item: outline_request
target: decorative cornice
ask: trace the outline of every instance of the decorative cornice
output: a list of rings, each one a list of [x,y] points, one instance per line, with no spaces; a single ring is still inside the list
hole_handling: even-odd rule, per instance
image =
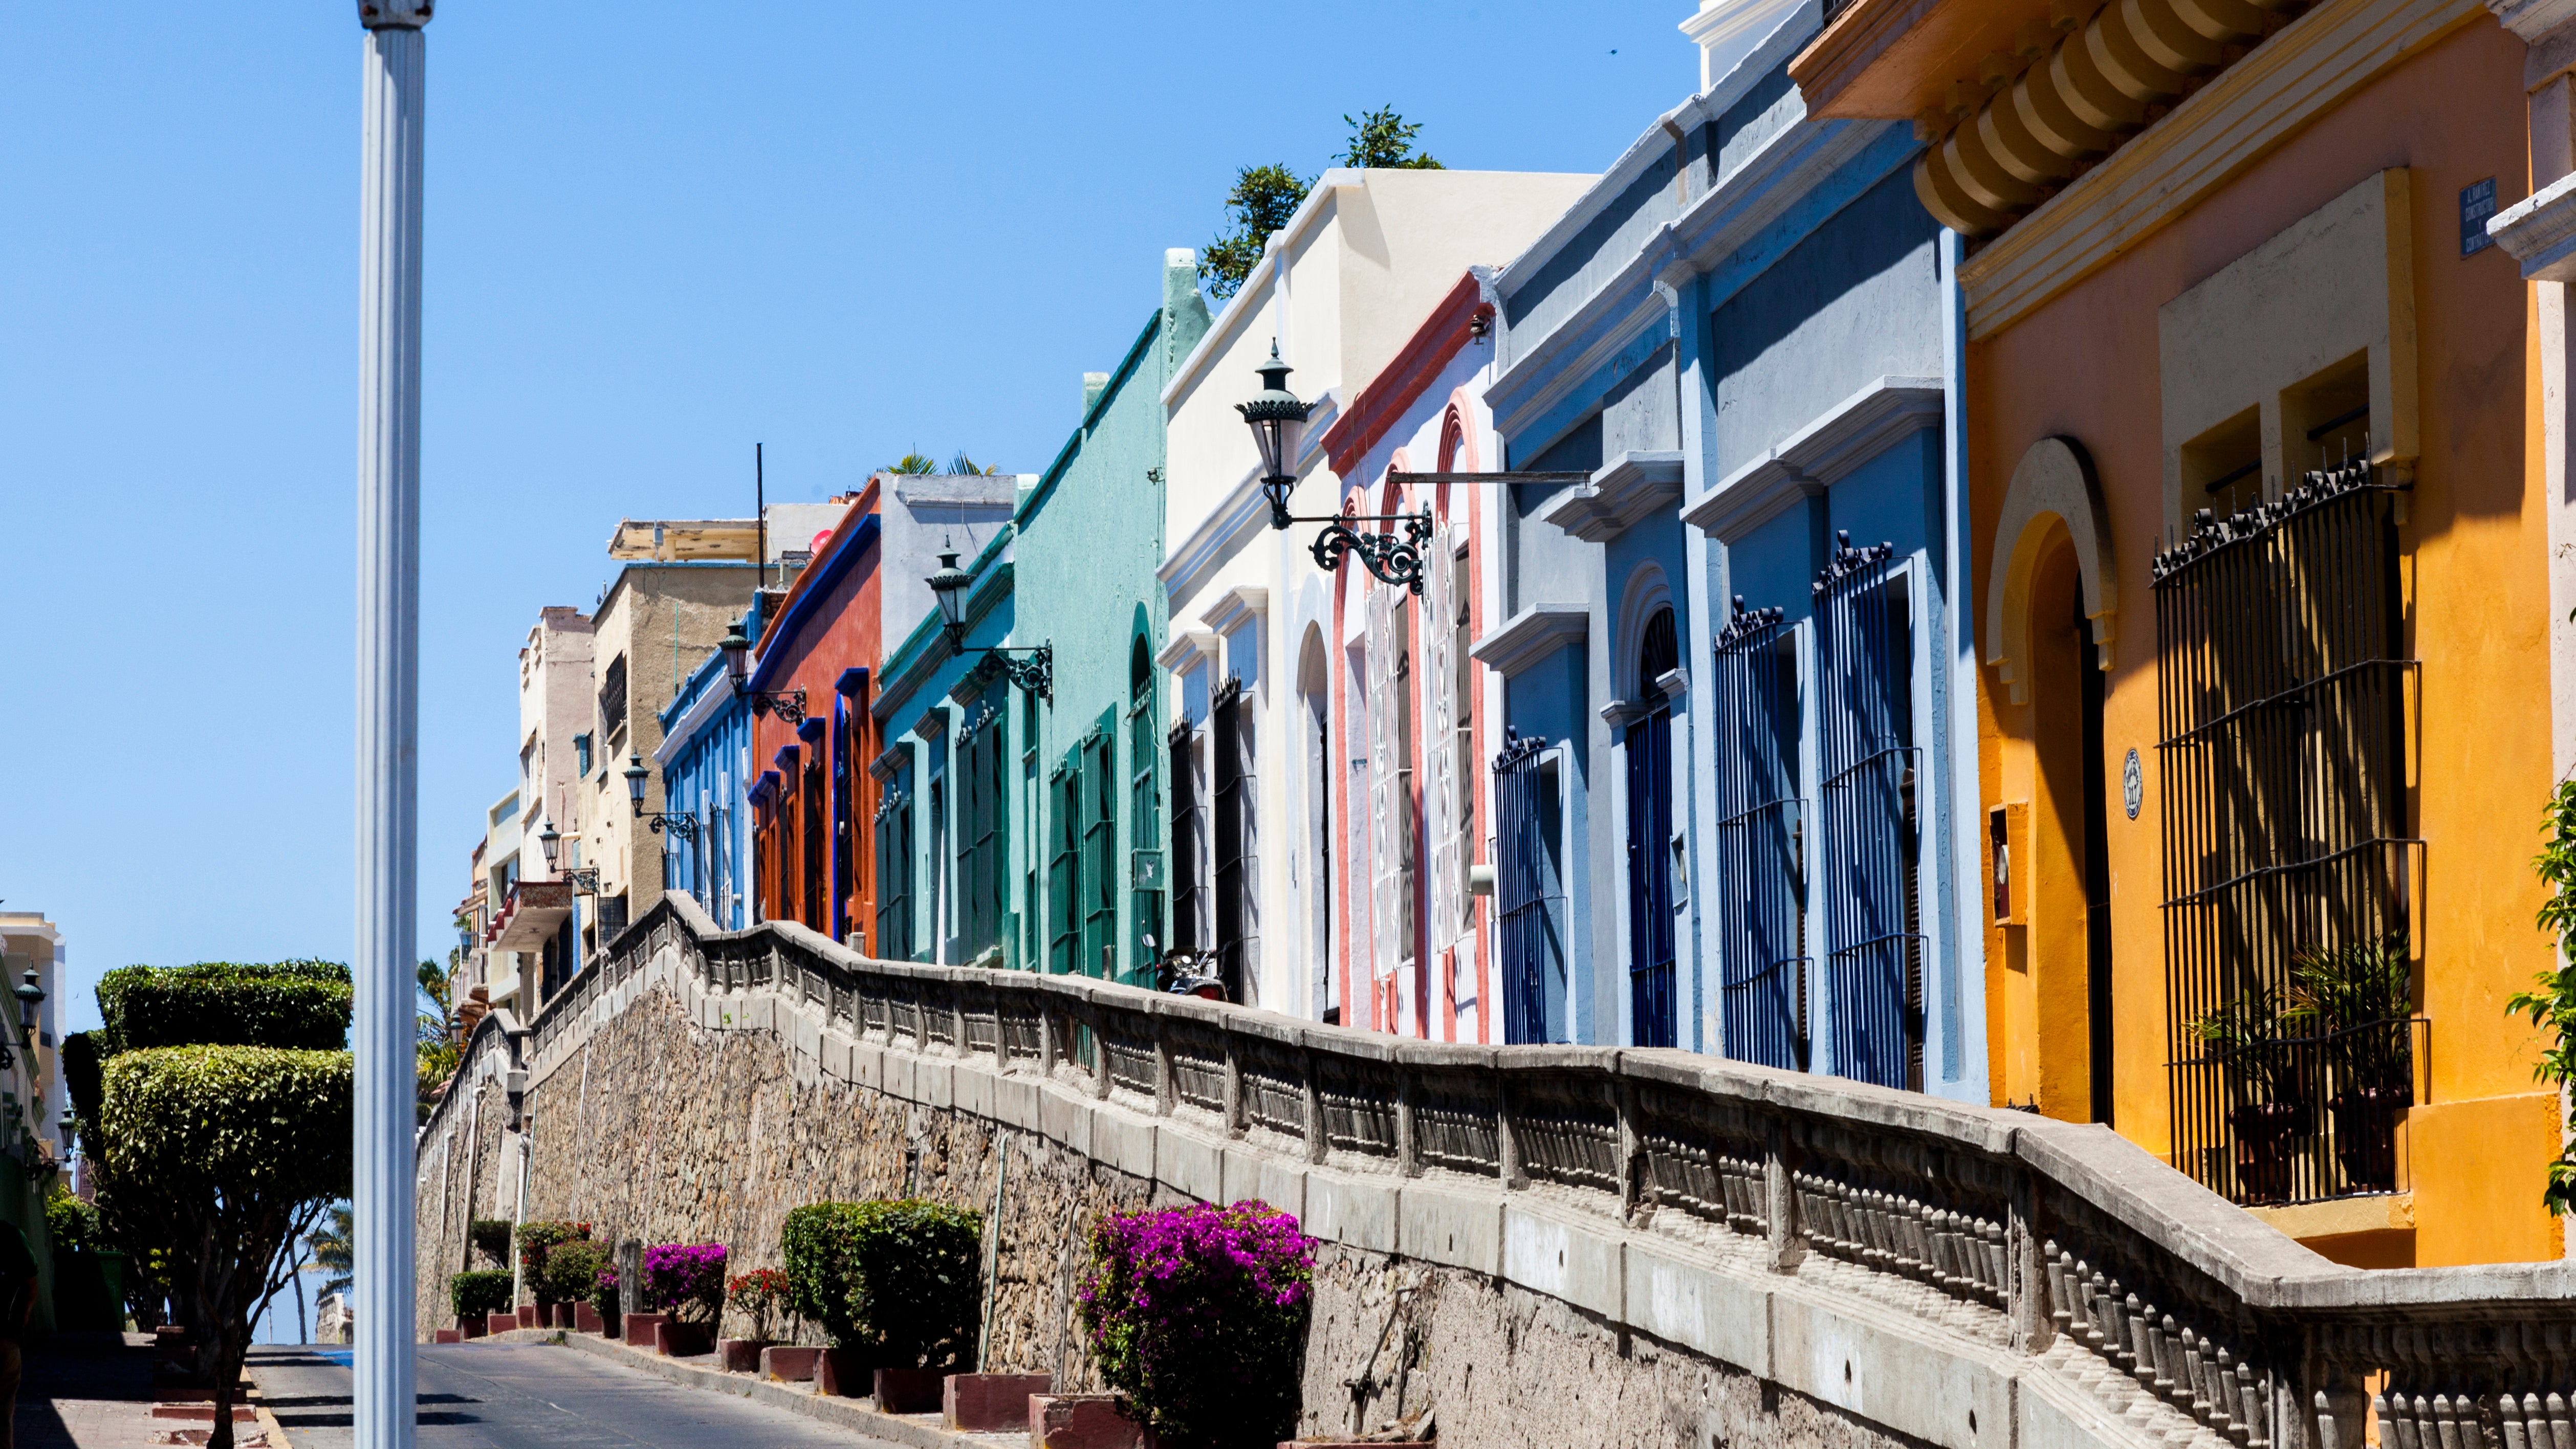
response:
[[[2576,173],[2554,182],[2489,220],[2488,233],[2520,266],[2524,280],[2562,282],[2576,280]]]
[[[1618,455],[1585,482],[1562,491],[1543,511],[1541,519],[1588,543],[1607,544],[1638,523],[1679,501],[1684,479],[1683,454],[1678,451],[1629,451]]]
[[[2263,155],[2421,49],[2487,12],[2479,0],[2325,0],[2173,106],[2172,110],[2011,226],[1960,268],[1971,339],[1982,339],[2014,323],[2196,205]]]
[[[1215,659],[1220,645],[1216,633],[1206,630],[1175,630],[1165,646],[1156,656],[1156,663],[1167,672],[1180,673],[1193,666],[1195,661]]]
[[[945,736],[948,706],[940,703],[934,703],[923,710],[910,726],[909,732],[927,741],[937,741]]]
[[[2506,28],[2528,44],[2536,44],[2576,19],[2576,0],[2486,0],[2487,7]]]
[[[1761,456],[1737,469],[1683,512],[1683,519],[1724,542],[1734,543],[1803,498],[1814,497],[1906,436],[1940,422],[1945,396],[1940,378],[1892,376],[1876,379]]]
[[[870,774],[881,783],[891,782],[895,775],[910,761],[914,747],[909,739],[897,737],[884,750],[868,762],[867,768]]]
[[[1229,635],[1246,622],[1257,622],[1267,617],[1268,590],[1265,586],[1245,584],[1227,590],[1199,617],[1220,638]]]
[[[1570,645],[1588,640],[1591,616],[1587,608],[1572,604],[1535,604],[1522,610],[1472,644],[1469,655],[1508,678],[1518,675]]]

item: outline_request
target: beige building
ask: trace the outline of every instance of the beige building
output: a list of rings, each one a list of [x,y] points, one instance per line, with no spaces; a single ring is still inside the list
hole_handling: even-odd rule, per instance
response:
[[[0,1152],[31,1152],[43,1162],[58,1162],[62,1152],[58,1123],[69,1104],[57,1060],[67,948],[60,928],[37,913],[0,912],[0,957],[5,957],[5,989],[14,992],[32,970],[37,987],[45,993],[32,1034],[21,1031],[21,1008],[16,1000],[0,996],[13,1065],[0,1073]]]

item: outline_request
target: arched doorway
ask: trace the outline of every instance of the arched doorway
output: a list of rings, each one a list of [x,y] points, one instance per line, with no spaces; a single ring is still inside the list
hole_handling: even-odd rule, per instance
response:
[[[1671,708],[1658,682],[1679,667],[1677,628],[1672,608],[1658,607],[1640,632],[1633,696],[1645,711],[1626,726],[1625,738],[1632,1042],[1639,1046],[1672,1046],[1678,1043],[1672,873],[1667,855],[1672,834]]]

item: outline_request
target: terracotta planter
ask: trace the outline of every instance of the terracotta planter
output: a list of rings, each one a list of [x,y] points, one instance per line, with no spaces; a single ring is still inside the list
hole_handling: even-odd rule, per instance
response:
[[[557,1303],[552,1306],[552,1327],[561,1330],[573,1330],[576,1326],[575,1306],[568,1303]]]
[[[2411,1091],[2391,1088],[2359,1088],[2339,1094],[2330,1103],[2337,1158],[2349,1188],[2361,1191],[2394,1191],[2397,1177],[2394,1131],[2398,1116],[2411,1105]]]
[[[488,1330],[488,1318],[461,1320],[458,1329],[463,1339],[470,1340],[484,1337]]]
[[[941,1411],[946,1371],[938,1369],[903,1368],[878,1368],[874,1375],[874,1397],[880,1412],[896,1414],[936,1413]]]
[[[1123,1396],[1113,1394],[1033,1395],[1029,1407],[1030,1449],[1158,1449],[1158,1439],[1146,1425],[1125,1416]]]
[[[722,1368],[729,1372],[754,1372],[758,1370],[765,1350],[770,1346],[767,1340],[739,1339],[725,1339],[718,1342],[718,1353]]]
[[[654,1346],[656,1329],[667,1315],[657,1313],[638,1313],[623,1314],[624,1342],[631,1346],[646,1348]]]
[[[942,1410],[944,1427],[954,1432],[1026,1431],[1030,1423],[1030,1397],[1049,1393],[1052,1381],[1050,1374],[949,1374],[944,1380]]]
[[[464,1337],[463,1333],[457,1329],[436,1329],[434,1333],[434,1344],[448,1344],[461,1343]]]
[[[2243,1201],[2254,1204],[2281,1202],[2290,1198],[2295,1159],[2294,1142],[2305,1114],[2297,1103],[2257,1102],[2230,1109],[2229,1123],[2236,1142],[2237,1181]]]
[[[818,1394],[828,1397],[866,1397],[873,1393],[874,1356],[871,1350],[828,1348],[818,1351],[814,1374]]]
[[[523,1304],[516,1307],[515,1314],[519,1328],[534,1328],[543,1326],[543,1321],[540,1315],[543,1311],[538,1304]]]
[[[711,1331],[703,1325],[677,1323],[665,1318],[657,1325],[655,1345],[657,1352],[669,1357],[694,1357],[708,1354],[712,1348]]]
[[[487,1332],[495,1334],[513,1331],[520,1325],[516,1313],[506,1313],[496,1312],[488,1315],[487,1322]]]
[[[815,1379],[818,1359],[823,1350],[815,1347],[803,1346],[771,1345],[760,1352],[758,1372],[763,1379],[785,1382],[805,1382]]]
[[[604,1326],[594,1305],[588,1302],[575,1305],[573,1327],[575,1331],[588,1334],[599,1334],[604,1332]]]

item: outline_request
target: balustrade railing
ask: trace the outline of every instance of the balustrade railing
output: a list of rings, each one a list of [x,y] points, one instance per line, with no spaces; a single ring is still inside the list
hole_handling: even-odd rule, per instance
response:
[[[2559,1263],[2377,1273],[2343,1268],[2308,1252],[2107,1130],[1666,1050],[1460,1046],[1415,1042],[1083,978],[871,961],[790,923],[720,934],[685,897],[667,897],[558,994],[529,1030],[528,1061],[542,1080],[605,1018],[594,1006],[658,956],[671,955],[709,991],[819,1011],[866,1044],[1022,1076],[1358,1177],[1475,1181],[1623,1228],[1736,1255],[1773,1272],[1868,1290],[1956,1331],[2030,1354],[2168,1442],[2278,1449],[2363,1449],[2370,1419],[2381,1449],[2576,1449],[2576,1272]],[[2155,1420],[2158,1404],[2189,1421]]]

